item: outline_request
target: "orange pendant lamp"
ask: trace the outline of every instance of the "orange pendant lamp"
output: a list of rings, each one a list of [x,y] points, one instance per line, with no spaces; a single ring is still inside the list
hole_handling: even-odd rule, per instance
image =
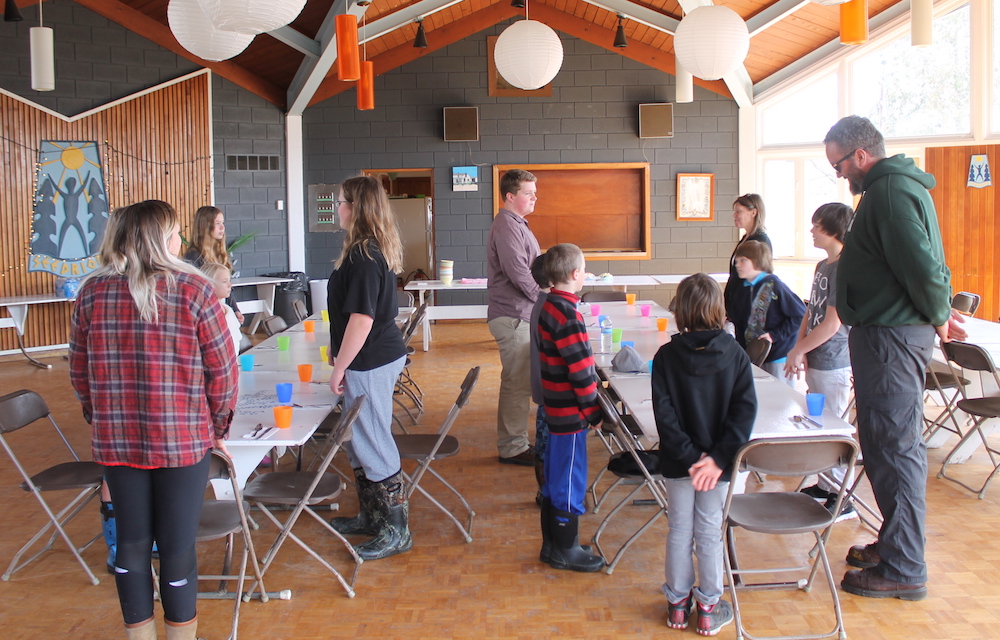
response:
[[[347,82],[360,80],[361,75],[357,19],[355,15],[346,14],[336,15],[335,24],[337,55],[337,71],[339,80]]]
[[[371,60],[366,60],[361,63],[361,69],[360,78],[357,85],[357,108],[360,110],[373,110],[375,106],[374,83],[374,64]]]
[[[856,45],[865,43],[869,40],[868,6],[867,0],[852,0],[840,5],[840,42],[845,45]]]

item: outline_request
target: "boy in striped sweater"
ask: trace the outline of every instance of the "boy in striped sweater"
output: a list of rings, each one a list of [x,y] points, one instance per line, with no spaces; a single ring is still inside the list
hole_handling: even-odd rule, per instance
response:
[[[540,559],[555,568],[584,572],[599,571],[604,565],[603,558],[590,553],[589,547],[581,547],[578,538],[578,518],[586,511],[584,502],[587,485],[587,428],[599,426],[603,418],[597,399],[598,380],[585,324],[577,308],[580,298],[576,294],[582,289],[585,277],[585,261],[582,251],[574,244],[558,244],[545,254],[545,272],[552,286],[538,320],[539,355],[543,399],[550,435],[545,460],[545,483],[542,490],[541,521],[543,543]]]

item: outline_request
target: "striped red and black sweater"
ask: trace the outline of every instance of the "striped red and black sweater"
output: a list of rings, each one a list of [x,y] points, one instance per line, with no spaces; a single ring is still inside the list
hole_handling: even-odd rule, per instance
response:
[[[542,387],[547,423],[552,434],[570,434],[579,432],[602,421],[603,416],[597,400],[597,378],[592,354],[584,321],[576,306],[581,298],[571,293],[553,289],[548,295],[538,320],[539,353]]]

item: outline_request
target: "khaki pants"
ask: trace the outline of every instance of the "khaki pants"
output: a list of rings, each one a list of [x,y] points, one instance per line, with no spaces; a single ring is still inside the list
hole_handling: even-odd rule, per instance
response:
[[[499,347],[502,370],[497,414],[498,452],[500,457],[510,457],[515,456],[527,450],[529,446],[527,431],[531,395],[530,382],[530,323],[517,318],[501,317],[489,321],[488,326]]]

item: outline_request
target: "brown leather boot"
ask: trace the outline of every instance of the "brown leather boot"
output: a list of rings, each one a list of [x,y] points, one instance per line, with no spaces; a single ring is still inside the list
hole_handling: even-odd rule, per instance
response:
[[[880,559],[877,548],[877,542],[866,545],[858,545],[852,546],[847,555],[846,562],[851,566],[861,569],[871,568],[879,565]]]

